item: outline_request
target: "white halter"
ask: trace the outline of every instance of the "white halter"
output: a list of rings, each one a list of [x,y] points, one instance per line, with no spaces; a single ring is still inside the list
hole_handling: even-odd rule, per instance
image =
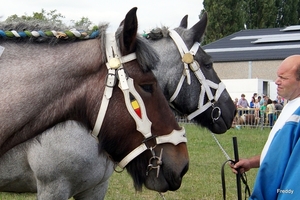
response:
[[[206,110],[211,106],[219,111],[219,115],[216,119],[212,116],[213,120],[217,120],[220,116],[220,108],[214,106],[214,102],[218,100],[225,88],[225,86],[222,81],[218,84],[214,83],[211,81],[206,79],[201,70],[198,62],[193,59],[198,50],[200,46],[199,42],[195,42],[191,49],[189,50],[182,39],[179,35],[175,30],[170,30],[169,34],[175,43],[181,55],[184,66],[184,71],[181,77],[177,87],[174,93],[171,97],[169,101],[172,102],[176,99],[183,84],[185,77],[187,77],[187,82],[190,86],[191,82],[190,77],[190,73],[189,68],[193,71],[198,80],[201,85],[201,91],[199,95],[198,109],[192,113],[187,116],[188,120],[192,119]],[[210,88],[217,89],[214,97]],[[209,100],[204,104],[205,92]]]
[[[151,127],[152,123],[148,118],[146,113],[146,109],[143,101],[139,94],[134,87],[133,78],[127,77],[122,64],[136,59],[136,54],[132,53],[128,55],[122,57],[118,47],[117,46],[114,34],[108,34],[106,37],[106,54],[108,62],[106,65],[108,69],[106,84],[100,108],[94,128],[91,135],[97,139],[108,107],[109,101],[113,93],[113,89],[115,85],[117,80],[116,73],[118,73],[119,82],[118,87],[122,90],[124,97],[126,106],[130,114],[136,122],[137,130],[142,133],[145,139],[154,138],[151,132]],[[184,127],[180,131],[173,130],[170,134],[156,137],[156,144],[169,143],[176,145],[183,142],[187,142]],[[146,150],[149,149],[152,151],[153,147],[149,147],[144,143],[136,148],[130,153],[120,161],[118,165],[123,168],[132,160]],[[137,101],[140,107],[141,111],[141,117],[137,114],[131,104],[130,99],[130,94],[132,94]]]

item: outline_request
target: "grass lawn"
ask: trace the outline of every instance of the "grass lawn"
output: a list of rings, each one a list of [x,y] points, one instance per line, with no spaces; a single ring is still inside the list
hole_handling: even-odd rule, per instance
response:
[[[187,133],[188,141],[188,147],[190,159],[190,166],[189,170],[183,179],[182,185],[179,190],[172,192],[167,192],[163,194],[165,199],[180,200],[184,199],[189,200],[218,200],[222,199],[221,173],[221,166],[227,160],[209,132],[205,129],[197,127],[192,124],[184,124]],[[240,158],[256,155],[260,153],[271,129],[266,128],[265,130],[257,129],[244,128],[240,130],[231,129],[224,134],[216,136],[219,141],[231,158],[234,158],[232,137],[237,137]],[[156,192],[145,189],[141,192],[135,192],[132,181],[128,174],[124,171],[123,173],[114,173],[110,180],[110,184],[106,196],[105,200],[125,200],[134,199],[138,200],[147,199],[151,200],[162,199],[162,197]],[[225,167],[225,173],[226,183],[227,199],[237,199],[236,181],[235,176],[231,171],[229,167]],[[35,194],[18,194],[0,193],[0,200],[32,200],[36,199]],[[248,181],[251,191],[253,186],[257,170],[253,169],[247,173]],[[244,185],[242,185],[242,193],[244,198]]]

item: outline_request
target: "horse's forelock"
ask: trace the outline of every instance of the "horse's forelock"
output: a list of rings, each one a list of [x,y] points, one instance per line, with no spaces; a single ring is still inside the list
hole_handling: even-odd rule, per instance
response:
[[[168,37],[169,33],[169,31],[168,27],[164,26],[160,28],[157,28],[159,27],[153,29],[148,33],[146,34],[146,38],[152,40],[159,40],[159,39]]]
[[[158,54],[154,49],[148,42],[149,41],[144,40],[140,37],[138,35],[137,40],[136,53],[139,64],[142,68],[144,72],[145,72],[156,69],[156,67],[160,61],[159,55]]]
[[[160,60],[158,54],[154,49],[147,41],[143,40],[143,38],[139,36],[137,36],[136,41],[136,52],[137,60],[140,66],[144,72],[147,72],[151,70],[156,69],[156,67]],[[118,41],[120,38],[120,36],[122,32],[123,25],[121,25],[117,30],[115,34]],[[120,44],[116,44],[119,46],[120,48]]]
[[[165,26],[164,26],[160,28],[155,28],[145,35],[143,36],[147,39],[152,40],[160,40],[158,39],[169,37],[169,28]],[[197,34],[194,29],[187,29],[184,27],[178,27],[173,30],[175,30],[183,37],[189,39],[189,41],[187,41],[191,43],[191,45],[196,41],[193,41],[194,35]],[[211,65],[213,62],[211,56],[209,55],[200,47],[198,51],[200,51],[201,56],[199,61],[201,65]]]

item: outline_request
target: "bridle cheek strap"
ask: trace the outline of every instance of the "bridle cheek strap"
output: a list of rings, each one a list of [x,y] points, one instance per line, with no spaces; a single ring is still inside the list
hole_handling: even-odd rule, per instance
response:
[[[184,42],[179,35],[175,30],[170,30],[169,34],[170,36],[173,40],[177,46],[180,54],[183,59],[185,55],[185,54],[190,53],[191,55],[195,55],[200,45],[199,43],[195,43],[191,50],[192,51],[189,51]],[[187,82],[190,86],[191,83],[190,72],[188,64],[190,64],[185,62],[184,63],[184,71],[183,76],[186,76],[187,78]]]
[[[106,37],[106,56],[108,61],[106,64],[108,71],[107,77],[106,80],[106,85],[102,99],[100,107],[94,127],[94,128],[91,134],[97,141],[98,139],[98,135],[102,126],[109,102],[113,92],[113,89],[116,83],[116,71],[117,71],[120,82],[123,86],[125,88],[127,84],[125,73],[123,69],[122,64],[136,59],[136,54],[132,53],[122,57],[118,47],[117,46],[115,39],[115,35],[113,34],[107,34]]]
[[[151,137],[152,136],[151,129],[152,122],[148,119],[146,112],[146,109],[143,101],[139,94],[136,90],[134,86],[133,79],[129,77],[127,81],[128,84],[128,88],[122,88],[122,86],[120,83],[119,86],[123,93],[124,94],[125,104],[131,116],[132,116],[136,123],[137,129],[140,133],[142,133],[145,138]],[[141,110],[141,116],[137,115],[131,104],[130,98],[130,94],[134,96],[134,97],[137,101]]]
[[[190,86],[191,82],[190,75],[189,66],[190,65],[185,62],[184,61],[184,56],[189,54],[193,56],[195,55],[198,50],[200,46],[201,45],[197,42],[193,45],[190,51],[189,51],[181,38],[176,31],[172,30],[171,32],[170,30],[170,35],[177,46],[183,61],[184,66],[184,70],[179,82],[176,89],[174,93],[171,97],[169,101],[169,102],[173,102],[178,95],[180,91],[182,86],[185,79],[186,76],[187,78],[187,82]],[[176,41],[181,41],[180,43],[176,43]],[[184,48],[179,48],[178,44],[179,45]],[[174,31],[175,33],[172,32]]]
[[[222,81],[218,84],[215,83],[209,80],[207,80],[200,69],[198,62],[194,61],[191,65],[191,67],[195,74],[201,85],[201,91],[199,97],[198,105],[198,109],[192,113],[187,116],[188,120],[190,120],[199,115],[206,110],[211,106],[214,106],[213,102],[217,102],[220,97],[222,93],[225,89],[225,85]],[[208,101],[204,104],[205,93],[207,95],[208,99]],[[212,94],[211,88],[216,90],[215,95]],[[196,64],[196,68],[195,66]]]
[[[177,145],[180,143],[186,143],[187,141],[187,140],[184,127],[183,126],[181,130],[173,130],[170,134],[166,135],[159,136],[155,138],[156,142],[156,144],[170,143],[176,146]],[[123,169],[126,165],[136,157],[142,153],[146,150],[150,148],[148,147],[147,147],[145,143],[142,143],[142,144],[133,150],[118,163],[118,166]]]
[[[114,86],[116,81],[115,70],[109,68],[107,76],[106,85],[102,99],[99,111],[97,117],[94,127],[94,128],[91,134],[98,142],[98,135],[102,126],[103,121],[107,110],[110,99],[112,95],[113,89]]]

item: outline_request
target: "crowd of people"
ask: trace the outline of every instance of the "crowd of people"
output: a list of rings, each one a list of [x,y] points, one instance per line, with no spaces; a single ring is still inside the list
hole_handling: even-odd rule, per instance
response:
[[[245,94],[241,94],[241,99],[235,98],[234,103],[235,104],[238,111],[236,119],[234,123],[239,125],[243,123],[246,124],[253,125],[254,122],[257,126],[260,123],[267,124],[272,128],[279,115],[285,104],[284,98],[278,95],[276,99],[272,100],[266,95],[263,94],[260,96],[256,93],[255,92],[251,98],[250,102],[247,101]],[[249,115],[251,116],[246,116],[251,120],[247,123],[242,120],[238,120],[242,117],[246,117],[245,116],[242,115]]]

